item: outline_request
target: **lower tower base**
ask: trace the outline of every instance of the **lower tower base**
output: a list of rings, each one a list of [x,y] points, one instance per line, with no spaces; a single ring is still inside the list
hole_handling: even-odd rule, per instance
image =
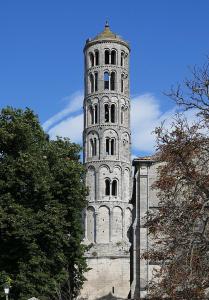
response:
[[[124,245],[118,243],[113,248],[113,245],[102,245],[102,244],[93,246],[90,250],[90,253],[87,253],[87,260],[88,266],[90,270],[85,274],[86,280],[80,295],[77,299],[96,300],[121,299],[127,299],[129,295],[130,291],[130,258],[129,249],[124,249]],[[111,249],[112,255],[108,255]],[[105,256],[105,251],[107,253]]]

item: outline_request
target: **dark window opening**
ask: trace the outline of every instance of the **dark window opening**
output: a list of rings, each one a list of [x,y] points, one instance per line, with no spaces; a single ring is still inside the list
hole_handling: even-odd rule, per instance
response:
[[[95,124],[99,123],[98,122],[98,107],[99,106],[95,105],[94,116]]]
[[[89,54],[90,62],[90,67],[93,67],[94,65],[94,57],[93,53],[91,53]]]
[[[96,155],[97,150],[96,152],[97,149],[97,142],[96,138],[94,138],[93,149],[93,156],[97,156]]]
[[[113,180],[112,185],[112,194],[113,196],[117,196],[117,181],[115,180]]]
[[[121,55],[121,66],[124,66],[124,52],[122,52]]]
[[[110,139],[108,138],[106,138],[106,154],[108,154],[109,156],[110,152]]]
[[[92,74],[90,74],[90,92],[93,93],[94,91],[94,79]]]
[[[112,288],[112,293],[113,295],[115,290],[113,286]]]
[[[121,76],[121,91],[123,94],[124,90],[124,79],[122,74]]]
[[[113,103],[111,106],[111,122],[114,123],[115,123],[115,106]]]
[[[105,107],[105,122],[109,122],[109,108],[108,104],[105,104],[104,109]]]
[[[114,49],[111,53],[111,64],[116,65],[116,52]]]
[[[94,124],[94,115],[92,106],[89,107],[90,117],[90,124]]]
[[[104,72],[104,89],[105,89],[109,90],[109,73],[108,72]]]
[[[110,194],[110,183],[109,179],[106,179],[105,182],[105,195],[109,196]]]
[[[115,150],[114,152],[115,148],[114,150],[115,146],[115,141],[113,138],[111,141],[111,155],[114,155]]]
[[[98,91],[98,73],[95,73],[95,91]]]
[[[112,71],[110,80],[111,86],[111,90],[115,90],[115,73],[113,72]]]
[[[109,64],[109,50],[105,50],[105,64]]]
[[[99,51],[95,51],[95,65],[99,65]]]

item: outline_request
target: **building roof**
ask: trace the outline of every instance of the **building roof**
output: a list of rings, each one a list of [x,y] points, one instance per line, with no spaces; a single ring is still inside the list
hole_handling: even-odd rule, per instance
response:
[[[138,157],[133,159],[133,163],[131,164],[135,165],[139,163],[152,163],[156,162],[156,155],[151,155],[153,156],[148,156]]]
[[[154,156],[144,156],[140,157],[140,156],[135,159],[137,160],[147,160],[145,161],[149,160],[153,160]]]
[[[87,45],[88,46],[89,46],[98,42],[107,41],[109,41],[123,44],[124,45],[130,49],[128,42],[127,42],[120,37],[122,36],[116,35],[118,34],[112,32],[110,28],[109,23],[106,21],[105,25],[104,30],[93,38],[91,39],[87,39],[85,49]]]
[[[94,38],[93,40],[106,39],[121,39],[120,36],[114,33],[110,30],[110,27],[107,21],[106,22],[106,23],[103,31]]]

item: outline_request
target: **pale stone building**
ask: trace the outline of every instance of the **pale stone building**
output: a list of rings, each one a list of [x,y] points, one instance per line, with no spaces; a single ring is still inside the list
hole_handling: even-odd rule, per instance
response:
[[[132,222],[132,204],[130,203],[132,194],[131,157],[130,111],[129,78],[129,62],[130,48],[128,43],[111,31],[107,23],[103,32],[92,39],[88,39],[84,48],[85,68],[84,128],[83,134],[84,154],[84,162],[87,171],[86,180],[89,189],[88,206],[84,214],[85,230],[85,243],[90,244],[90,250],[86,253],[89,270],[86,275],[87,280],[81,292],[80,298],[89,299],[127,299],[130,294],[130,229]]]
[[[153,268],[157,268],[155,262],[140,259],[141,255],[148,250],[151,242],[152,242],[148,234],[148,229],[144,225],[146,221],[146,212],[149,210],[154,210],[158,208],[158,201],[156,189],[151,188],[157,177],[157,169],[159,164],[154,157],[140,157],[133,160],[134,172],[134,178],[133,199],[134,207],[133,234],[133,254],[133,267],[132,278],[133,278],[131,295],[133,299],[142,299],[146,296],[148,288],[149,288],[148,283],[152,277]]]

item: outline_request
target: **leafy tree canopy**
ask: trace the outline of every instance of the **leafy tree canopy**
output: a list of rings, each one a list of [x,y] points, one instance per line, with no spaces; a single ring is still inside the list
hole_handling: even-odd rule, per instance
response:
[[[154,187],[158,190],[159,204],[158,209],[149,212],[147,224],[153,243],[149,252],[144,254],[143,257],[159,263],[154,275],[153,280],[150,284],[149,294],[151,298],[160,299],[164,298],[173,299],[204,299],[209,297],[209,176],[209,64],[207,63],[201,68],[194,68],[192,79],[185,81],[185,85],[176,89],[172,89],[169,95],[180,107],[181,113],[176,115],[173,121],[172,127],[169,129],[164,126],[156,128],[157,139],[158,143],[158,152],[157,159],[160,164],[158,178]],[[182,111],[192,110],[193,122],[188,121]]]
[[[0,111],[0,282],[1,286],[0,299],[4,299],[3,290],[3,283],[8,282],[11,286],[10,298],[24,300],[34,296],[41,299],[70,299],[77,294],[84,280],[83,273],[86,269],[86,264],[83,256],[84,248],[81,244],[82,233],[81,212],[85,205],[86,190],[84,183],[84,169],[79,160],[80,147],[66,139],[60,139],[51,142],[40,126],[38,119],[30,109],[22,110],[8,107]]]

